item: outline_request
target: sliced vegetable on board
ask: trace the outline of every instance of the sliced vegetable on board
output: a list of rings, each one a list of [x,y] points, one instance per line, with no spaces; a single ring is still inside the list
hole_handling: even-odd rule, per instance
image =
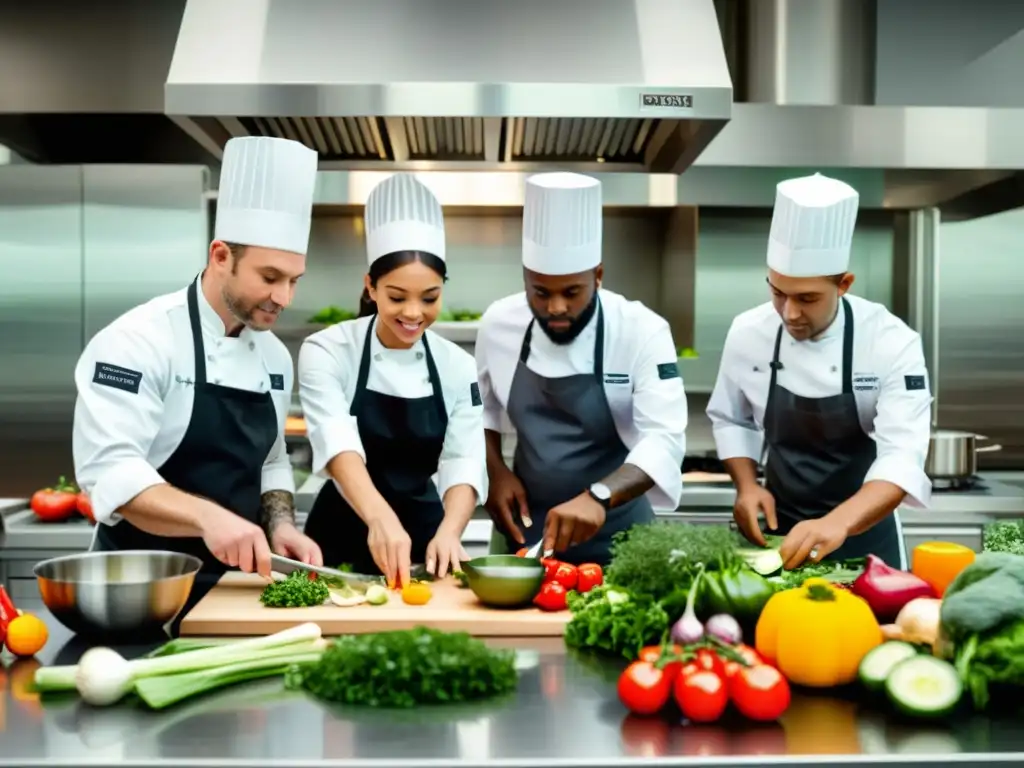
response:
[[[864,571],[853,583],[852,592],[866,601],[880,622],[887,623],[894,621],[901,609],[912,600],[920,598],[932,598],[936,596],[933,587],[919,576],[890,566],[880,558],[874,555],[868,555]]]
[[[937,597],[941,597],[952,582],[967,566],[974,562],[976,554],[972,549],[960,544],[948,542],[924,542],[913,548],[911,563],[911,572],[931,585]]]
[[[259,599],[264,606],[275,608],[298,607],[308,607],[322,605],[332,597],[325,580],[310,578],[311,574],[301,571],[295,571],[283,578],[266,585],[261,592]]]

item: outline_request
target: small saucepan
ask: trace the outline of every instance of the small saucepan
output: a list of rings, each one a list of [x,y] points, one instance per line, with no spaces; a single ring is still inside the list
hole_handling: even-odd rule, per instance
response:
[[[998,451],[1002,449],[1002,445],[996,444],[979,447],[976,442],[988,440],[987,437],[970,432],[951,430],[934,430],[931,435],[929,449],[925,467],[926,474],[933,480],[965,480],[977,474],[977,453]]]

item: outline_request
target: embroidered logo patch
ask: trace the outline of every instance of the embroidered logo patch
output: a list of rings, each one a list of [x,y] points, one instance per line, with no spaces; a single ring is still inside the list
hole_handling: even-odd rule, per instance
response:
[[[144,375],[140,372],[101,362],[97,362],[95,367],[93,383],[119,389],[137,395]]]
[[[924,375],[906,375],[904,376],[906,390],[911,391],[920,391],[926,389],[926,381]]]
[[[272,390],[284,390],[284,378],[283,374],[269,374],[270,381],[270,385]]]
[[[659,379],[666,380],[681,377],[677,362],[670,363],[666,363],[658,364],[657,368]]]
[[[473,406],[482,406],[482,399],[480,394],[479,385],[477,382],[472,382],[470,386],[471,402]]]

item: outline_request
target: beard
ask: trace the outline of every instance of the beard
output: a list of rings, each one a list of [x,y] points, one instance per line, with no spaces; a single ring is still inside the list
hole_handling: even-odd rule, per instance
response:
[[[579,336],[593,317],[597,308],[598,294],[595,290],[591,300],[579,315],[573,319],[565,316],[554,316],[542,317],[534,311],[533,313],[538,323],[544,332],[553,343],[560,345],[568,345]],[[570,325],[564,329],[552,329],[548,324],[553,321],[566,321],[567,319]]]
[[[248,302],[230,292],[225,286],[222,290],[222,298],[226,306],[233,317],[245,326],[255,331],[261,331],[270,330],[282,308],[270,300],[260,303]],[[275,316],[273,320],[268,322],[257,320],[254,315],[257,309]]]

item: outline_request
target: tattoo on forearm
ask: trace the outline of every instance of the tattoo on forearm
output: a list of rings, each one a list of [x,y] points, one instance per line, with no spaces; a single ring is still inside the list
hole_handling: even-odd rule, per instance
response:
[[[643,470],[632,464],[626,463],[609,475],[602,482],[611,490],[611,506],[616,507],[622,505],[642,495],[652,488],[655,483]]]
[[[289,492],[281,490],[275,490],[264,493],[261,498],[260,515],[260,523],[269,537],[279,524],[286,523],[295,524],[295,512],[293,495]]]

